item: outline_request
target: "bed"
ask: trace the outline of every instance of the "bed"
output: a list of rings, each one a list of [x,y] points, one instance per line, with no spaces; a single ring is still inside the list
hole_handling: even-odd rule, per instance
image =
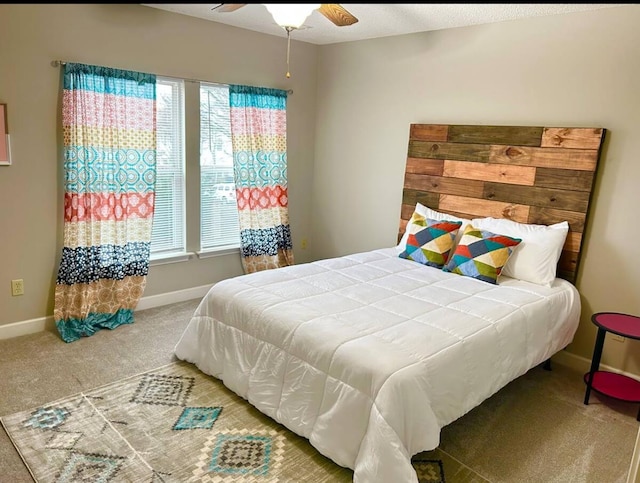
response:
[[[604,136],[604,129],[442,125],[411,124],[397,246],[245,275],[219,282],[204,296],[175,349],[175,356],[222,380],[224,384],[264,413],[310,441],[318,451],[342,466],[354,469],[354,481],[361,483],[418,482],[410,457],[438,446],[441,428],[468,412],[513,380],[548,359],[572,341],[580,319],[580,298],[575,282],[596,169]],[[458,231],[451,231],[450,261],[477,231],[523,242],[512,250],[513,257],[494,283],[456,271],[456,265],[428,266],[407,255],[407,237],[420,215],[431,221],[458,220]],[[531,240],[554,238],[552,279],[531,262],[546,257]]]

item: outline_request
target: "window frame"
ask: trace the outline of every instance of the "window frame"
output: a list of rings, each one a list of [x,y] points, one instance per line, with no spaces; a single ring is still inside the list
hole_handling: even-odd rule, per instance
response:
[[[182,189],[183,193],[182,204],[182,250],[162,250],[150,253],[149,265],[154,266],[188,261],[195,257],[199,259],[241,254],[240,233],[238,229],[237,243],[221,245],[203,248],[202,243],[202,187],[201,148],[203,140],[201,125],[201,88],[204,86],[229,88],[227,84],[167,76],[157,76],[157,82],[180,86],[179,121],[182,131]],[[197,136],[192,136],[188,134],[189,129],[197,129]],[[233,174],[233,159],[229,168]],[[238,216],[238,228],[240,213],[235,204]],[[188,206],[194,209],[197,205],[197,209],[188,210]]]
[[[203,180],[202,167],[202,152],[203,138],[202,134],[203,130],[202,125],[203,120],[202,101],[202,96],[203,88],[223,88],[228,89],[228,85],[210,82],[198,81],[198,101],[199,111],[198,109],[200,123],[199,128],[198,145],[199,175],[199,187],[200,197],[199,212],[200,216],[199,223],[199,236],[198,245],[199,249],[196,253],[199,258],[207,258],[211,257],[237,253],[239,254],[241,245],[239,221],[240,214],[235,202],[232,203],[237,216],[238,230],[237,237],[234,243],[220,244],[221,245],[203,247],[203,188],[202,184]],[[231,162],[229,166],[231,173],[233,173],[233,154],[230,152]],[[229,124],[229,148],[231,148],[230,143],[231,133]]]
[[[189,260],[193,254],[187,251],[188,241],[188,216],[186,207],[188,195],[187,170],[187,157],[186,114],[185,116],[187,93],[184,79],[170,77],[156,76],[156,82],[178,87],[178,93],[180,98],[177,103],[177,123],[181,131],[181,146],[180,150],[181,166],[182,203],[180,216],[182,236],[181,247],[157,250],[154,252],[152,246],[150,252],[150,265],[154,265],[179,262]],[[156,201],[157,203],[158,160],[158,156],[156,153]],[[154,227],[156,213],[154,213]],[[153,226],[152,228],[152,240],[153,238]]]

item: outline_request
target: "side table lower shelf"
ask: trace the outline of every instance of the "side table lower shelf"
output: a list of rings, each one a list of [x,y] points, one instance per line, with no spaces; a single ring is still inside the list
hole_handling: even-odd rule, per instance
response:
[[[601,394],[620,400],[628,402],[640,402],[640,381],[622,374],[599,370],[594,372],[591,389]],[[587,372],[584,376],[584,382],[588,385],[591,372]],[[640,422],[640,410],[637,418]]]

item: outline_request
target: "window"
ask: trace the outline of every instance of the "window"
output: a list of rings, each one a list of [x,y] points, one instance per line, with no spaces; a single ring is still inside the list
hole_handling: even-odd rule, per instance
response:
[[[199,88],[200,106],[200,135],[199,140],[200,174],[200,191],[200,243],[199,255],[206,256],[210,253],[239,248],[240,244],[239,223],[233,167],[228,86],[201,83]],[[190,152],[191,144],[186,146],[185,129],[185,94],[184,80],[157,77],[157,160],[155,208],[150,257],[160,263],[167,261],[178,261],[182,254],[188,258],[186,236],[187,228],[186,197],[195,197],[195,192],[186,185],[186,152]],[[197,218],[193,215],[192,223],[198,223]],[[199,149],[196,143],[192,149]],[[190,241],[189,246],[196,245]]]
[[[151,246],[151,258],[157,258],[186,251],[185,236],[185,139],[184,116],[184,81],[157,77],[157,128],[156,185],[155,208]]]
[[[200,247],[201,251],[209,251],[239,247],[240,243],[239,223],[233,169],[233,160],[231,140],[229,97],[228,87],[214,84],[201,84],[200,89],[200,173],[201,213]]]

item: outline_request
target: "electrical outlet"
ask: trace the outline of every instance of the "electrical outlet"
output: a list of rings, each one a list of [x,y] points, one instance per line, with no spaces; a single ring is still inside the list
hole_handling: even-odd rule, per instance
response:
[[[301,241],[301,249],[303,249],[303,250],[307,248],[307,239],[305,238],[304,237]]]
[[[12,293],[13,297],[14,296],[24,295],[24,284],[23,279],[16,279],[11,281]]]
[[[617,334],[611,334],[612,341],[613,340],[619,342],[623,342],[625,341],[625,337]]]

